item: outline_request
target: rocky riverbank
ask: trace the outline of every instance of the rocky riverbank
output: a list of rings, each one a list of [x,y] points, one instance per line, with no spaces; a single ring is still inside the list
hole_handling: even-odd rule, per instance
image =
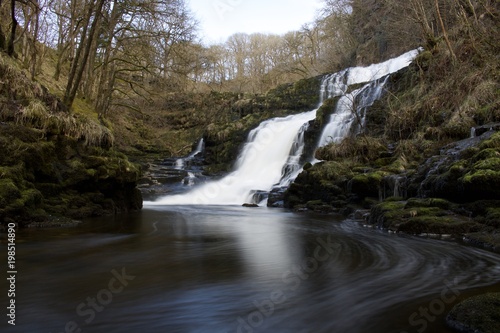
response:
[[[462,333],[468,333],[472,332],[477,333],[494,333],[498,332],[500,321],[500,293],[490,293],[470,298],[456,305],[448,315],[446,319],[448,326]]]
[[[110,130],[95,118],[79,114],[70,113],[62,104],[57,97],[51,94],[42,86],[30,80],[18,69],[7,63],[0,63],[0,71],[3,75],[3,81],[0,85],[0,145],[2,149],[0,156],[0,223],[17,222],[19,226],[35,226],[39,227],[68,225],[74,225],[74,220],[140,209],[142,205],[142,196],[136,185],[141,173],[140,168],[128,161],[127,157],[113,149],[113,136]]]

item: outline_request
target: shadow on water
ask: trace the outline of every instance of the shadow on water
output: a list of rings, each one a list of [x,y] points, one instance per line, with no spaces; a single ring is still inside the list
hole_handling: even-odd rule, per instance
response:
[[[19,270],[16,292],[17,326],[8,328],[7,332],[122,332],[372,332],[448,332],[443,324],[446,313],[459,299],[487,291],[499,291],[500,256],[452,243],[396,236],[362,228],[357,223],[330,216],[301,215],[277,210],[236,207],[149,207],[141,212],[123,216],[90,220],[80,227],[66,230],[25,230],[18,233],[17,261]],[[8,327],[5,319],[0,325],[2,332]],[[7,290],[5,279],[0,284],[2,290]]]

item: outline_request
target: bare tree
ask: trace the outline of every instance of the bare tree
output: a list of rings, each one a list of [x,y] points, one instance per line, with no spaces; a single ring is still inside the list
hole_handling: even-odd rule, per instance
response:
[[[10,57],[14,55],[14,43],[16,35],[16,31],[18,24],[18,22],[16,18],[16,0],[11,0],[10,4],[11,24],[11,28],[10,35],[7,47],[7,53]]]
[[[5,46],[6,40],[5,35],[2,29],[1,25],[0,24],[0,51],[5,50]],[[2,0],[0,0],[0,9],[2,5]]]
[[[97,3],[89,5],[88,12],[86,18],[86,24],[84,27],[81,38],[75,57],[72,63],[65,94],[63,101],[66,106],[71,107],[73,103],[86,66],[99,21],[101,17],[101,11],[106,0],[97,0]],[[87,34],[87,24],[91,24],[89,33]]]

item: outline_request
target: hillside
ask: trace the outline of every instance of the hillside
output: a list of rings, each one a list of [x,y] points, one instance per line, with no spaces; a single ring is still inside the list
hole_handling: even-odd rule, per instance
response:
[[[73,219],[82,219],[88,217],[140,209],[142,205],[141,193],[135,188],[141,173],[138,167],[128,161],[127,157],[112,148],[114,139],[113,133],[93,116],[82,113],[69,113],[58,97],[49,92],[46,87],[30,80],[15,61],[0,54],[0,70],[2,81],[0,88],[0,140],[2,151],[0,158],[0,219],[3,224],[13,220],[22,226],[51,225],[65,225]]]
[[[319,150],[315,156],[324,162],[306,168],[286,194],[286,205],[293,208],[350,213],[361,206],[371,210],[368,223],[391,231],[415,234],[468,234],[467,241],[499,251],[500,195],[498,191],[500,180],[498,160],[500,154],[499,133],[489,132],[470,140],[472,127],[477,136],[491,129],[498,129],[500,120],[500,71],[498,34],[500,30],[498,6],[484,7],[478,5],[468,13],[470,26],[455,24],[447,31],[449,40],[454,42],[451,50],[443,38],[438,38],[425,44],[425,49],[410,68],[391,77],[386,96],[372,107],[368,115],[367,126],[361,135],[347,138],[339,144],[332,144]],[[374,40],[369,40],[357,50],[370,49]]]

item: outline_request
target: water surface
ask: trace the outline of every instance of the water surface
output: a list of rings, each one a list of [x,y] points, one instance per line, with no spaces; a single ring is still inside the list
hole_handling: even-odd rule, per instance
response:
[[[264,208],[252,209],[237,207],[171,207],[150,208],[138,213],[112,218],[90,220],[79,228],[64,230],[26,230],[18,233],[17,326],[8,328],[5,319],[0,325],[1,331],[16,332],[112,332],[417,332],[448,332],[443,324],[444,315],[458,299],[487,290],[499,290],[500,259],[498,255],[452,243],[396,236],[364,228],[357,223],[332,216],[304,215]],[[428,316],[420,314],[421,309],[430,309]],[[4,291],[7,287],[4,279],[0,284]]]

